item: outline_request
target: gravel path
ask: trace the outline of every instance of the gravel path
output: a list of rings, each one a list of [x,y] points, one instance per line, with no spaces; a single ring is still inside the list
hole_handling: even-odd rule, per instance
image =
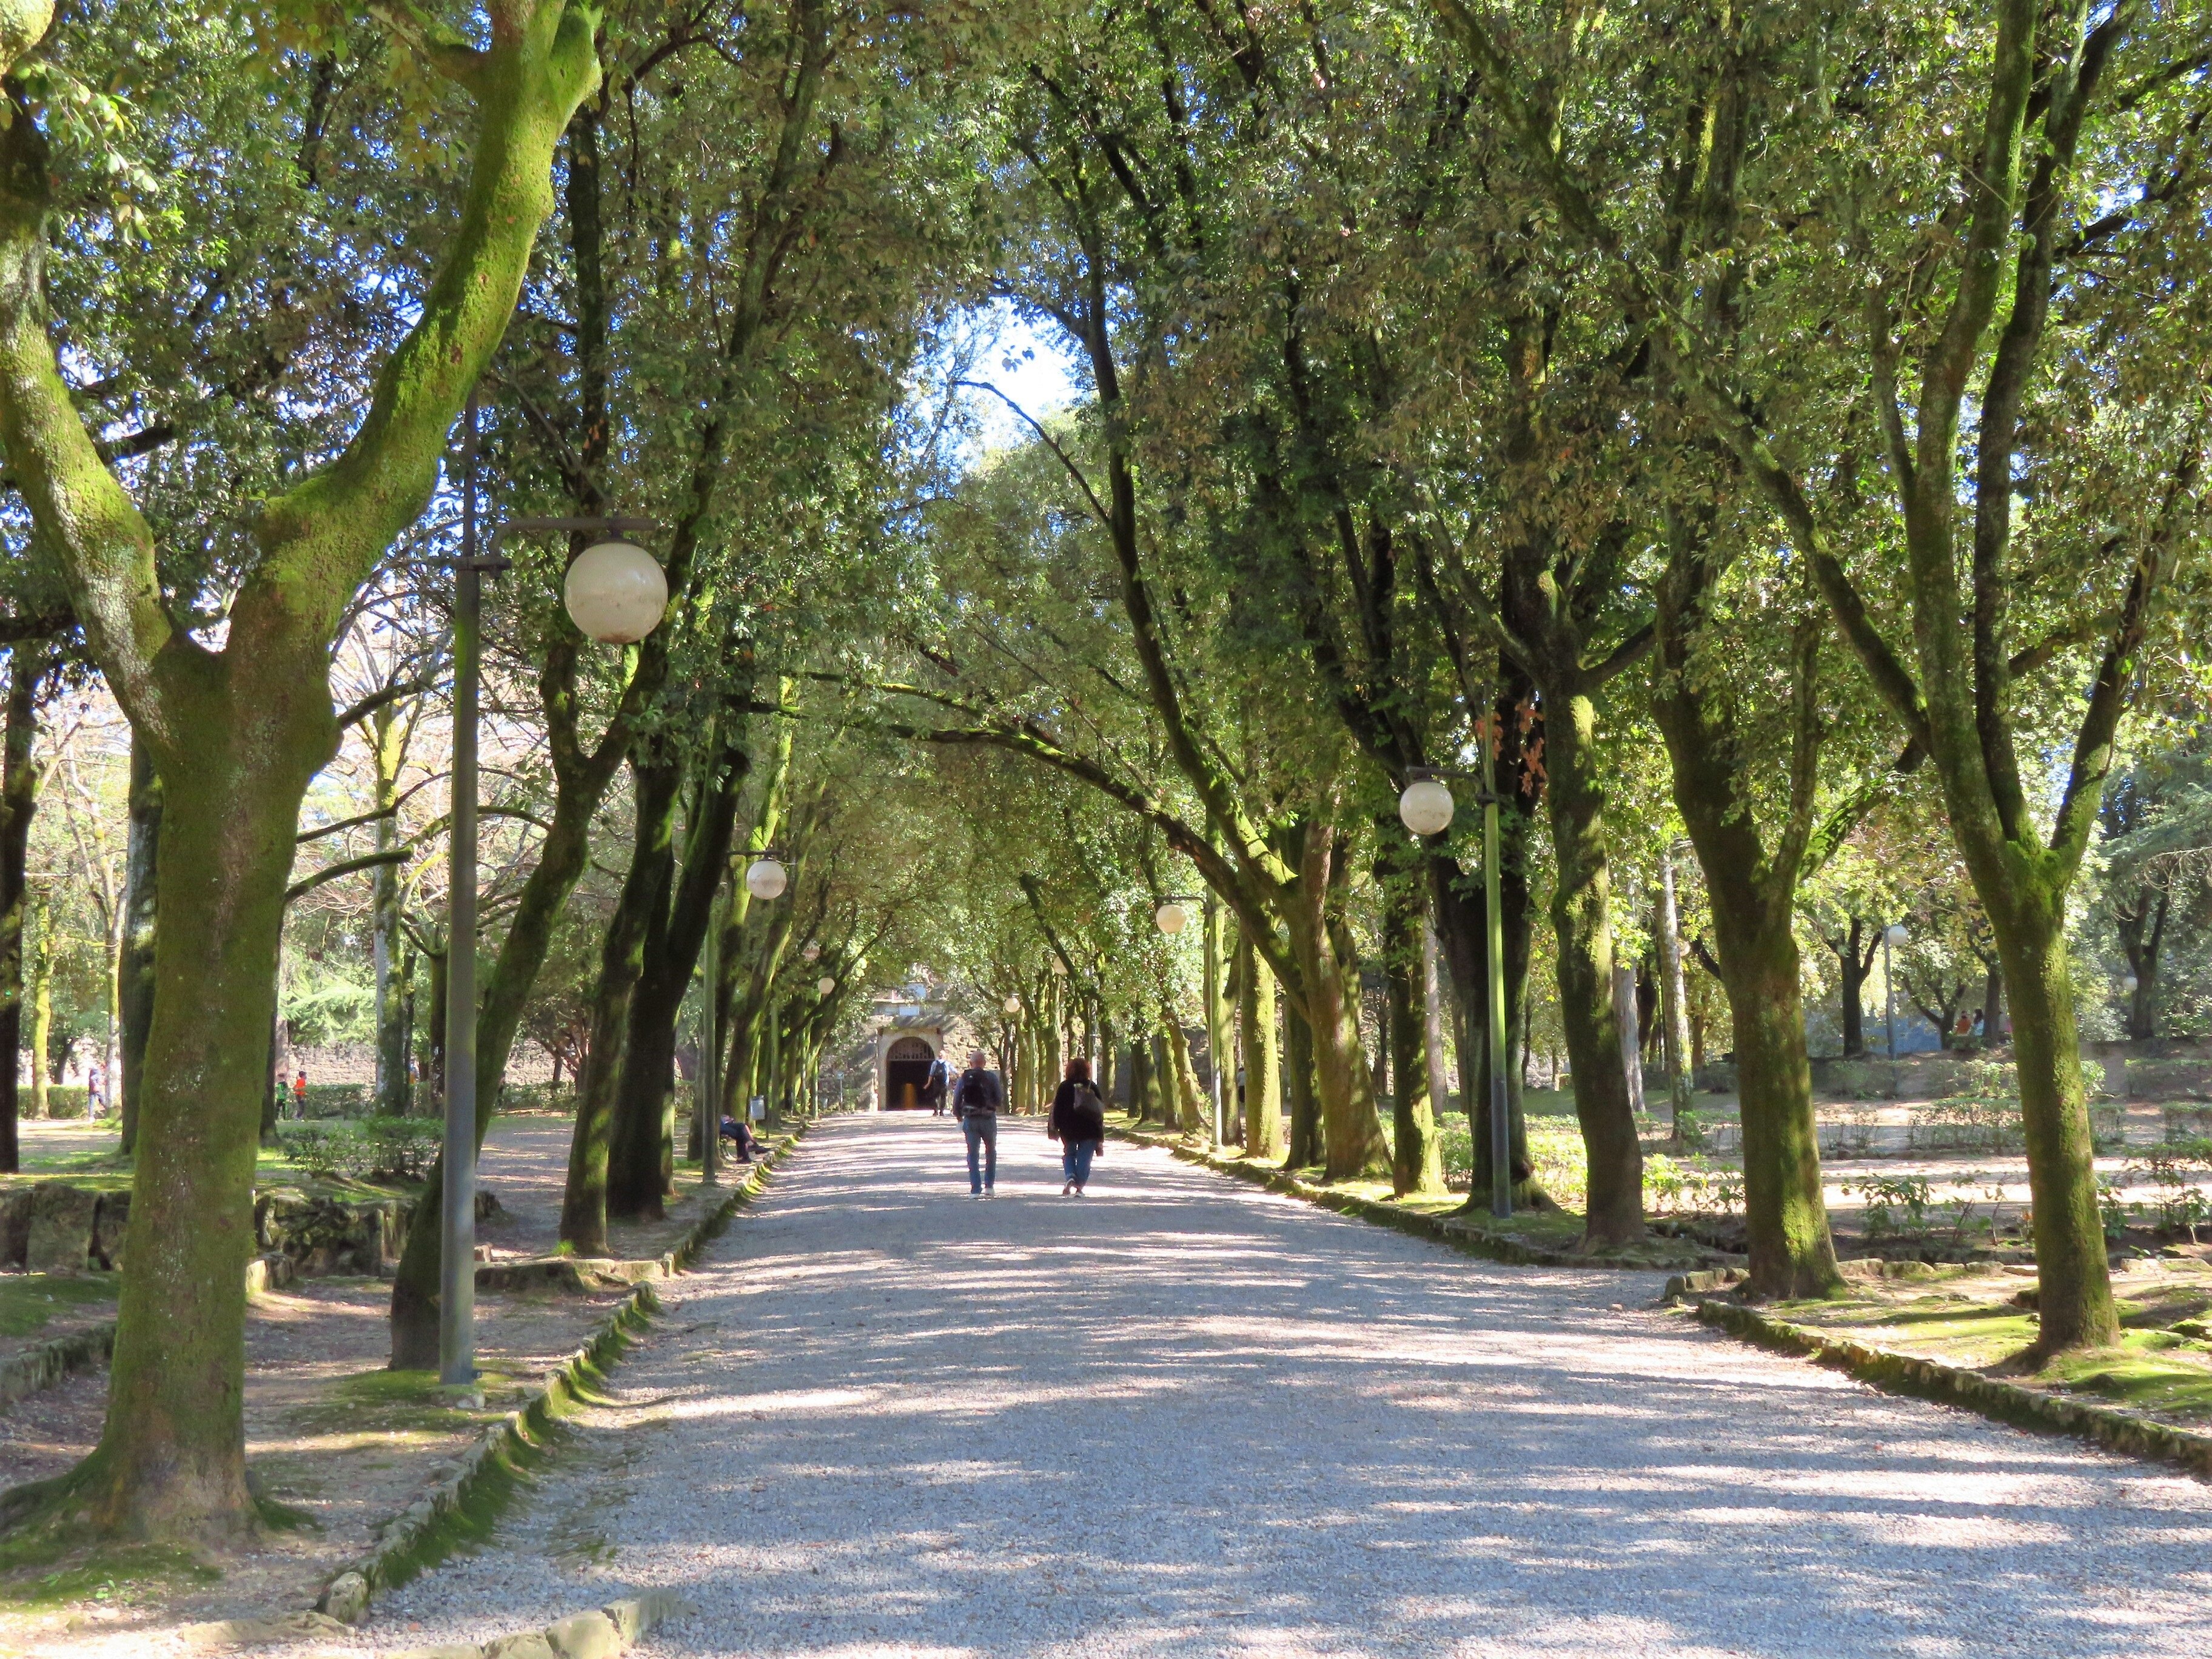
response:
[[[1031,1123],[1006,1123],[998,1199],[971,1204],[948,1121],[856,1117],[823,1124],[617,1377],[617,1395],[485,1549],[385,1598],[362,1641],[385,1646],[477,1638],[537,1625],[638,1586],[679,1586],[701,1610],[653,1638],[653,1656],[1483,1656],[2179,1655],[2212,1653],[2212,1486],[1860,1386],[1649,1310],[1653,1276],[1492,1267],[1123,1145],[1109,1146],[1087,1200],[1060,1200],[1054,1151]]]

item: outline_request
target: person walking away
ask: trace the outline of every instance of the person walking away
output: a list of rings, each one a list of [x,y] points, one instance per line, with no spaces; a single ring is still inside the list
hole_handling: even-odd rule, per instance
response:
[[[994,1191],[998,1113],[1004,1102],[1003,1085],[998,1074],[985,1068],[983,1051],[975,1048],[969,1052],[967,1065],[953,1089],[954,1117],[963,1124],[972,1198],[981,1199],[991,1197]]]
[[[933,1060],[922,1091],[922,1102],[930,1107],[933,1115],[943,1116],[945,1111],[949,1082],[947,1068],[941,1055]]]
[[[306,1072],[302,1070],[297,1073],[292,1090],[295,1109],[295,1118],[304,1121],[306,1116],[306,1104],[307,1091],[307,1079]]]
[[[1103,1151],[1104,1105],[1091,1079],[1089,1060],[1078,1056],[1068,1060],[1065,1080],[1059,1085],[1050,1108],[1047,1128],[1048,1137],[1060,1142],[1063,1169],[1067,1181],[1061,1195],[1084,1195],[1094,1157]]]

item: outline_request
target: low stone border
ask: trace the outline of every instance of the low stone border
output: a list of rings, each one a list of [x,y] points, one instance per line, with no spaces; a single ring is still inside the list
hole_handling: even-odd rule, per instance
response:
[[[502,1636],[481,1644],[444,1644],[385,1651],[384,1659],[612,1659],[631,1648],[662,1620],[696,1610],[672,1590],[653,1590],[562,1619],[538,1630]],[[227,1650],[344,1634],[345,1626],[324,1615],[310,1612],[288,1614],[274,1620],[232,1620],[188,1626],[178,1633],[188,1650],[220,1648]]]
[[[1698,1263],[1722,1263],[1741,1260],[1707,1249],[1683,1250],[1656,1257],[1616,1252],[1587,1254],[1536,1246],[1462,1213],[1439,1214],[1410,1209],[1310,1182],[1273,1166],[1260,1166],[1194,1146],[1177,1136],[1135,1129],[1109,1122],[1108,1134],[1139,1145],[1164,1148],[1182,1159],[1329,1209],[1441,1243],[1466,1253],[1510,1264],[1620,1268],[1654,1271]]]
[[[377,1544],[332,1576],[315,1601],[314,1610],[349,1624],[359,1623],[375,1592],[401,1584],[434,1565],[465,1539],[485,1531],[511,1494],[520,1474],[546,1460],[560,1419],[574,1414],[662,1306],[650,1282],[638,1283],[593,1336],[547,1376],[543,1388],[501,1420],[489,1425],[434,1487],[380,1528]],[[696,1222],[659,1262],[670,1276],[686,1268],[742,1206],[763,1189],[770,1169],[799,1140],[807,1126],[803,1125],[764,1153],[723,1201]],[[532,1659],[537,1648],[500,1649],[498,1659]],[[464,1656],[475,1650],[453,1650]]]
[[[117,1322],[110,1319],[91,1328],[42,1341],[0,1364],[0,1408],[51,1387],[77,1372],[105,1367],[111,1360]],[[248,1262],[246,1273],[246,1291],[250,1297],[293,1282],[294,1265],[287,1256],[257,1256]]]
[[[2085,1438],[2117,1451],[2178,1465],[2203,1478],[2212,1479],[2212,1433],[2173,1427],[2137,1417],[2117,1407],[2062,1398],[1971,1370],[1875,1346],[1790,1322],[1732,1301],[1692,1293],[1687,1298],[1698,1321],[1760,1346],[1811,1357],[1820,1364],[1844,1370],[1881,1390],[1954,1404],[2014,1425]]]
[[[117,1324],[111,1319],[92,1328],[40,1342],[0,1365],[0,1407],[52,1386],[75,1372],[105,1366],[111,1357]]]

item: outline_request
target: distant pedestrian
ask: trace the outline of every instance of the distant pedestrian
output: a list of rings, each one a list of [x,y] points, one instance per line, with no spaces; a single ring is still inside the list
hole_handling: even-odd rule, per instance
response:
[[[933,1059],[921,1093],[922,1102],[930,1107],[933,1115],[945,1115],[949,1085],[948,1071],[942,1055]]]
[[[304,1120],[306,1116],[306,1105],[308,1085],[307,1073],[302,1070],[297,1073],[292,1087],[295,1118]]]
[[[983,1200],[994,1194],[998,1113],[1004,1102],[1003,1083],[998,1074],[985,1068],[982,1050],[970,1049],[966,1067],[952,1087],[953,1113],[963,1127],[972,1197]]]
[[[88,1118],[97,1118],[105,1115],[106,1109],[105,1074],[101,1067],[96,1065],[88,1071],[87,1080],[87,1113]]]
[[[1066,1182],[1061,1195],[1084,1195],[1094,1157],[1103,1151],[1104,1110],[1103,1101],[1091,1080],[1088,1060],[1079,1057],[1068,1060],[1066,1079],[1058,1086],[1048,1118],[1048,1137],[1060,1141]]]

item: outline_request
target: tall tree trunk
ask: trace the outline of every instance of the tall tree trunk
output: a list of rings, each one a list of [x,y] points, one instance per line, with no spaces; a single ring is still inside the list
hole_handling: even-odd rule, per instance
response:
[[[120,1081],[115,1084],[121,1109],[121,1151],[127,1158],[135,1152],[143,1087],[146,1047],[153,1018],[156,923],[156,867],[161,817],[161,788],[150,748],[134,731],[131,747],[124,909],[124,946],[118,966],[121,1027]]]
[[[19,1171],[20,1062],[25,983],[25,934],[28,904],[27,848],[38,799],[38,774],[33,764],[39,674],[24,647],[18,646],[10,652],[0,771],[0,1173]]]
[[[400,872],[397,863],[382,863],[374,867],[372,880],[371,925],[374,981],[374,1033],[375,1060],[372,1112],[382,1115],[402,1115],[406,1105],[406,1056],[403,1047],[400,998],[395,971],[400,930]],[[393,704],[386,703],[371,716],[368,732],[374,776],[374,805],[380,815],[375,826],[378,853],[389,854],[398,845],[398,775],[412,722],[403,720]]]
[[[1314,1045],[1309,1024],[1295,1006],[1286,999],[1283,1009],[1285,1038],[1284,1072],[1289,1100],[1289,1132],[1284,1166],[1294,1171],[1321,1164],[1323,1154],[1319,1094],[1315,1078]]]
[[[1184,1135],[1199,1135],[1204,1133],[1204,1102],[1187,1036],[1171,1008],[1162,1010],[1161,1031],[1173,1081],[1176,1113],[1176,1127]]]
[[[1244,1153],[1253,1158],[1280,1159],[1286,1150],[1281,1113],[1281,1085],[1277,1034],[1275,975],[1240,930],[1237,965],[1241,1038],[1244,1077]]]
[[[154,1016],[147,1045],[141,1118],[106,1423],[99,1446],[74,1477],[101,1528],[160,1535],[183,1525],[203,1544],[251,1530],[257,1513],[246,1489],[242,1424],[246,1264],[254,1250],[252,1188],[258,1150],[261,1086],[276,1000],[275,971],[298,808],[309,779],[331,753],[331,724],[319,651],[296,666],[263,659],[256,677],[262,695],[237,695],[229,741],[165,767],[158,874],[161,916],[155,943]]]
[[[29,1118],[43,1121],[51,1115],[52,1013],[52,991],[54,965],[53,923],[51,902],[34,902],[27,906],[33,923],[28,949],[31,1014],[29,1044],[31,1094]]]
[[[2001,920],[1988,899],[1996,884],[1984,874],[1984,902],[1996,932],[2011,1003],[2014,1065],[2022,1102],[2039,1291],[2038,1354],[2113,1345],[2118,1327],[2111,1290],[2107,1251],[2094,1174],[2094,1152],[2064,923],[2065,884],[2028,878],[2017,879],[2014,908]]]
[[[1284,904],[1287,929],[1303,987],[1314,1085],[1319,1100],[1325,1180],[1389,1179],[1391,1159],[1359,1034],[1356,963],[1348,952],[1349,936],[1334,908],[1346,878],[1334,825],[1310,822],[1304,826],[1297,882]]]
[[[1832,939],[1826,942],[1838,961],[1843,1054],[1849,1059],[1864,1055],[1864,988],[1879,942],[1879,932],[1871,941],[1866,938],[1865,920],[1853,915],[1841,942]]]
[[[741,790],[746,775],[744,750],[738,741],[724,742],[719,732],[696,783],[688,819],[681,878],[664,916],[648,933],[643,971],[630,1007],[610,1170],[609,1206],[615,1216],[659,1218],[672,1170],[674,1100],[668,1085],[673,1065],[678,1015],[713,919],[714,893],[726,873]]]
[[[1588,1157],[1587,1243],[1602,1247],[1631,1243],[1644,1237],[1641,1152],[1612,1009],[1613,941],[1609,916],[1609,872],[1603,823],[1604,793],[1594,769],[1595,708],[1588,696],[1570,691],[1547,696],[1545,714],[1550,809],[1556,876],[1551,913],[1556,938],[1560,1012],[1572,1072],[1577,1114]]]
[[[1442,1147],[1431,1090],[1427,1036],[1430,1016],[1425,945],[1427,922],[1419,872],[1406,867],[1384,868],[1378,860],[1377,877],[1382,898],[1382,963],[1388,996],[1388,1039],[1393,1082],[1393,1190],[1398,1197],[1445,1191]],[[1386,848],[1393,843],[1395,823],[1380,825]]]
[[[2149,1042],[2157,1036],[2162,943],[2171,904],[2170,891],[2146,884],[2138,887],[2131,902],[2113,905],[2116,928],[2124,955],[2137,983],[2130,996],[2126,1027],[2130,1039]]]
[[[610,1249],[606,1229],[608,1163],[615,1095],[622,1066],[622,1041],[654,908],[664,902],[663,876],[653,848],[665,841],[680,776],[674,766],[648,763],[634,769],[635,830],[632,860],[617,907],[605,929],[592,1010],[590,1043],[581,1083],[562,1205],[560,1237],[578,1256],[605,1257]]]

